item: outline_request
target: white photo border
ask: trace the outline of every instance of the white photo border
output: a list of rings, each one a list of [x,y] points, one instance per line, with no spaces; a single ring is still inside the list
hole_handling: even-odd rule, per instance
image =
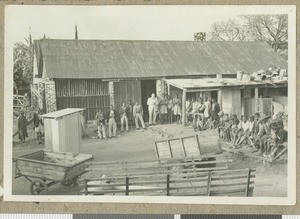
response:
[[[213,10],[217,7],[221,7],[232,10],[237,10],[241,14],[288,14],[288,70],[289,74],[288,81],[288,137],[289,141],[288,160],[288,190],[287,197],[202,197],[192,197],[188,196],[184,197],[176,197],[162,196],[158,197],[152,196],[81,196],[71,195],[73,196],[59,195],[36,196],[30,195],[12,195],[12,149],[13,111],[13,43],[9,37],[10,32],[9,24],[11,16],[15,16],[13,12],[14,7],[87,7],[72,5],[74,6],[52,5],[48,6],[40,5],[27,6],[5,5],[5,11],[4,66],[4,157],[4,201],[39,202],[88,202],[111,203],[155,203],[178,204],[208,204],[253,205],[296,205],[296,6],[294,5],[239,5],[222,6],[218,5],[203,6],[197,5],[159,5],[151,6],[147,5],[113,6],[87,6],[90,7],[140,7],[139,11],[144,7],[205,7],[209,10]]]

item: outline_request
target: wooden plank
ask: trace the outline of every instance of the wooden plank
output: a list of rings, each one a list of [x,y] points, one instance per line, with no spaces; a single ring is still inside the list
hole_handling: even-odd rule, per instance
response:
[[[215,179],[213,175],[211,180],[214,181],[225,180],[240,179],[245,179],[248,177],[245,175],[234,176],[236,175],[232,176],[225,176],[216,178]],[[254,178],[256,176],[254,175],[250,175],[250,178]]]
[[[212,175],[210,171],[208,174],[207,189],[207,196],[210,196],[211,192],[211,175]]]
[[[198,137],[198,135],[195,135],[195,139],[198,147],[199,153],[199,155],[202,155],[200,144]]]
[[[245,196],[247,197],[249,194],[250,179],[252,178],[250,178],[251,172],[251,171],[252,170],[248,169],[247,179],[246,186]]]
[[[182,138],[180,138],[182,146],[182,150],[184,154],[185,158],[187,156],[184,144],[184,142]]]
[[[237,188],[239,189],[234,189],[218,190],[212,190],[210,191],[210,195],[222,194],[223,195],[230,193],[245,192],[245,188]]]
[[[281,150],[273,159],[273,161],[276,160],[285,153],[287,152],[287,148],[285,148]]]
[[[224,188],[238,186],[246,186],[252,184],[254,184],[254,181],[249,181],[249,183],[247,182],[236,183],[232,183],[216,184],[211,184],[211,187],[220,187],[218,188],[222,187]]]
[[[155,141],[155,149],[157,156],[158,160],[160,158],[159,151],[158,153],[157,143]]]
[[[173,157],[172,149],[171,148],[170,141],[168,139],[167,141],[170,153],[170,156]]]
[[[221,148],[224,150],[224,151],[236,154],[243,156],[249,157],[252,158],[260,159],[264,161],[271,162],[272,162],[272,159],[268,158],[266,158],[262,156],[255,155],[251,153],[247,153],[239,149],[231,149],[224,147]]]
[[[97,162],[93,162],[93,165],[97,165],[112,164],[135,163],[141,163],[165,161],[177,161],[175,160],[184,161],[188,161],[194,159],[198,160],[207,158],[216,157],[224,157],[224,154],[218,154],[214,155],[203,155],[199,156],[199,155],[187,157],[177,158],[166,158],[156,159],[146,160],[142,160],[122,161],[107,161]],[[195,137],[193,136],[192,136],[193,138]]]

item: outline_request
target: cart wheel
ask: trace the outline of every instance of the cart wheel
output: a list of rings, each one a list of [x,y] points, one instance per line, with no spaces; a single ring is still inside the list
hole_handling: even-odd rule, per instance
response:
[[[43,192],[44,194],[48,194],[48,187],[46,183],[46,182],[40,180],[36,180],[32,182],[30,186],[30,190],[32,195],[39,195]]]

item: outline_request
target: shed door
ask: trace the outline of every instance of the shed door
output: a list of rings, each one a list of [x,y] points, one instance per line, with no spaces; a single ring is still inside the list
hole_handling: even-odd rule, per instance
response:
[[[119,82],[114,82],[114,98],[115,108],[117,111],[118,112],[123,102],[127,105],[130,103],[132,106],[134,105],[136,101],[141,102],[141,81],[117,81]]]
[[[66,79],[64,80],[56,80],[56,86],[57,106],[57,110],[68,108],[82,108],[86,109],[84,113],[85,118],[89,120],[94,120],[96,113],[101,109],[105,114],[109,109],[110,102],[110,98],[108,86],[108,82],[103,82],[100,80],[72,80]]]

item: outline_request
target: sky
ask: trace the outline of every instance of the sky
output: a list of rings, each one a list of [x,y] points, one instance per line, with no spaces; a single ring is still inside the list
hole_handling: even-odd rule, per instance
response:
[[[199,6],[10,6],[6,8],[6,26],[10,31],[10,40],[17,42],[23,41],[29,34],[29,28],[33,39],[40,39],[45,33],[47,37],[54,39],[74,39],[75,24],[78,28],[79,39],[96,39],[107,40],[111,39],[128,40],[193,40],[193,36],[195,32],[209,32],[211,25],[215,22],[237,17],[240,10],[235,11],[229,10],[223,7],[208,10],[207,7]]]
[[[94,6],[32,5],[6,5],[5,12],[5,22],[6,42],[11,45],[17,42],[25,42],[24,38],[29,36],[29,31],[34,40],[42,38],[45,33],[48,38],[55,39],[74,39],[75,35],[75,26],[77,24],[79,39],[118,40],[183,40],[190,41],[194,40],[194,32],[204,32],[209,33],[212,24],[216,22],[224,21],[230,18],[239,19],[239,15],[252,14],[274,14],[287,13],[288,6],[215,6],[185,5],[187,6],[165,5],[158,6],[150,5],[136,5]]]

